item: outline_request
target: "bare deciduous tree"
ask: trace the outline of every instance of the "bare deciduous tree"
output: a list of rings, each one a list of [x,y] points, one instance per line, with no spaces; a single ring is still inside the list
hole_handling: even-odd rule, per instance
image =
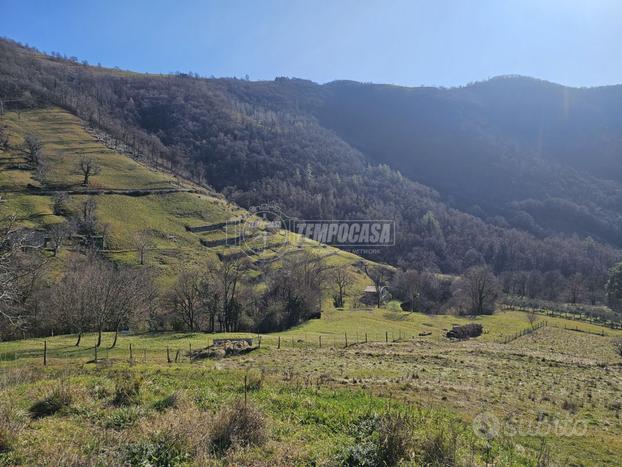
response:
[[[134,240],[134,244],[139,256],[139,261],[140,265],[145,265],[145,260],[146,254],[148,250],[153,248],[154,246],[147,232],[145,231],[141,231],[135,235]]]
[[[534,311],[536,310],[528,310],[526,314],[526,318],[529,324],[532,328],[533,330],[534,326],[535,322],[536,322],[538,317],[536,312]]]
[[[14,301],[17,295],[17,281],[18,273],[15,262],[15,258],[19,245],[19,239],[15,237],[14,218],[5,219],[0,222],[0,316],[10,324],[14,324],[17,318],[12,307]]]
[[[93,197],[90,197],[82,203],[79,217],[77,220],[78,232],[85,235],[88,237],[92,236],[96,234],[98,225],[96,213],[97,203]]]
[[[71,234],[72,230],[70,224],[66,222],[56,224],[52,225],[49,231],[49,238],[53,253],[53,256],[57,256],[57,255],[65,241]]]
[[[26,255],[22,250],[25,240],[25,235],[15,227],[15,218],[11,217],[6,219],[0,219],[0,337],[11,334],[24,327],[32,316],[28,316],[32,309],[30,305],[34,305],[36,315],[37,301],[33,301],[40,277],[40,272],[46,262],[35,252]]]
[[[498,289],[496,277],[488,267],[484,266],[478,266],[468,270],[464,275],[462,290],[463,296],[466,302],[467,313],[474,315],[490,314],[494,311],[495,301],[498,295]]]
[[[344,307],[346,297],[353,282],[353,278],[347,267],[348,266],[337,266],[331,270],[330,276],[337,289],[337,294],[335,295],[334,302],[335,307],[340,308]]]
[[[365,262],[364,269],[366,274],[371,280],[373,284],[375,291],[376,300],[377,308],[380,308],[382,303],[382,296],[383,290],[386,285],[388,275],[386,269],[381,266],[369,266]]]
[[[168,300],[175,314],[185,325],[190,332],[193,332],[199,328],[206,310],[204,282],[200,271],[193,271],[189,270],[183,272],[179,275],[175,284],[169,294]]]
[[[33,167],[35,167],[39,164],[41,157],[42,142],[34,135],[28,134],[24,139],[23,148],[26,158],[27,162]]]
[[[584,293],[585,289],[585,281],[583,275],[580,273],[576,273],[569,277],[567,284],[568,292],[568,299],[570,303],[575,304],[580,301]]]
[[[144,283],[150,278],[141,271],[117,267],[94,254],[84,257],[76,258],[58,285],[54,298],[60,316],[65,316],[67,324],[78,333],[78,341],[75,345],[79,345],[82,332],[88,329],[93,329],[98,333],[97,348],[102,344],[102,335],[105,330],[115,330],[115,337],[112,346],[116,345],[116,336],[121,325],[129,323],[145,302],[145,296],[144,291],[148,289]]]
[[[227,332],[236,331],[238,327],[241,310],[241,306],[238,300],[239,284],[243,274],[248,268],[249,264],[247,258],[237,258],[233,259],[223,258],[220,263],[211,263],[211,270],[208,266],[208,276],[212,278],[212,289],[220,301],[219,314],[219,322],[221,330]]]
[[[67,214],[67,208],[68,194],[65,192],[55,192],[54,198],[53,211],[54,215],[61,216]]]
[[[101,168],[95,160],[90,157],[86,156],[81,156],[78,165],[79,170],[83,176],[83,180],[82,185],[86,187],[89,185],[90,177],[97,175],[101,172]]]
[[[415,306],[421,293],[421,290],[424,279],[423,274],[414,270],[407,270],[405,271],[399,271],[394,278],[392,282],[393,283],[393,287],[397,289],[402,299],[403,299],[409,304],[409,311],[413,312],[415,310]]]
[[[8,150],[9,148],[9,136],[5,126],[0,126],[0,150]]]

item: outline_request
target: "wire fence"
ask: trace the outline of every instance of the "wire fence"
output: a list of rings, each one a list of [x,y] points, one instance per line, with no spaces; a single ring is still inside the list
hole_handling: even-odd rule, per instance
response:
[[[607,327],[611,329],[622,329],[622,321],[616,321],[597,316],[594,316],[587,313],[576,312],[564,310],[557,310],[545,307],[532,307],[510,304],[501,304],[502,309],[527,312],[531,311],[550,317],[561,318],[567,320],[577,321],[598,326]]]
[[[316,349],[339,350],[361,344],[376,343],[392,343],[408,341],[417,338],[426,339],[434,338],[427,333],[412,334],[401,331],[386,331],[384,332],[356,332],[352,333],[308,335],[309,334],[275,336],[257,335],[250,337],[220,337],[216,338],[206,337],[205,342],[198,342],[195,334],[185,342],[180,342],[175,345],[156,347],[139,343],[121,343],[113,348],[102,346],[81,346],[71,345],[55,346],[49,345],[47,340],[42,341],[40,345],[18,350],[0,353],[0,364],[4,362],[13,362],[25,359],[38,360],[44,365],[66,361],[79,361],[84,364],[123,361],[134,363],[191,363],[196,352],[213,346],[214,341],[226,341],[233,342],[252,339],[252,348],[258,349],[267,348],[279,350],[291,349],[306,350]],[[440,334],[436,339],[441,340]]]
[[[531,334],[536,331],[548,325],[548,321],[543,321],[538,323],[531,327],[523,329],[522,330],[507,336],[501,336],[503,337],[497,341],[503,344],[507,344],[521,337]]]

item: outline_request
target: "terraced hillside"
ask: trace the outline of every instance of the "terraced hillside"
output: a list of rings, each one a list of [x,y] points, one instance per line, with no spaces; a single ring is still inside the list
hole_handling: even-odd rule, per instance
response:
[[[165,172],[148,166],[106,145],[105,137],[94,132],[72,114],[57,108],[49,108],[22,112],[8,112],[1,118],[10,135],[10,149],[0,153],[0,192],[2,196],[1,216],[15,215],[20,226],[43,232],[52,225],[63,221],[63,216],[53,214],[54,198],[59,193],[68,193],[66,218],[76,214],[87,199],[92,197],[96,202],[96,215],[105,233],[105,254],[112,260],[129,264],[137,264],[136,238],[140,235],[149,246],[146,262],[156,270],[163,284],[170,282],[179,271],[202,262],[209,256],[243,254],[240,248],[226,245],[226,222],[249,217],[248,212],[227,201],[219,194]],[[271,263],[277,266],[282,255],[303,249],[328,258],[332,264],[354,264],[362,261],[354,255],[305,240],[292,233],[271,230],[250,245],[253,251],[251,258],[257,265]],[[41,141],[44,170],[41,175],[25,164],[23,142],[27,135],[33,135]],[[90,177],[88,186],[84,186],[79,164],[83,157],[93,161],[101,168],[97,174]],[[362,272],[353,267],[361,284],[365,282]],[[284,250],[285,242],[293,246]],[[257,232],[264,230],[259,223]]]

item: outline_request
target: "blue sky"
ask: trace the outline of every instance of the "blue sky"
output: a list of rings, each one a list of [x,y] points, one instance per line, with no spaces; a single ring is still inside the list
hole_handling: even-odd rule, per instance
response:
[[[103,65],[148,72],[192,71],[207,76],[248,76],[252,79],[272,79],[276,76],[294,76],[321,82],[342,79],[411,85],[459,85],[501,74],[523,74],[569,85],[586,86],[622,83],[622,0],[239,0],[125,0],[55,0],[0,0],[0,35],[32,45],[44,51],[56,51]]]

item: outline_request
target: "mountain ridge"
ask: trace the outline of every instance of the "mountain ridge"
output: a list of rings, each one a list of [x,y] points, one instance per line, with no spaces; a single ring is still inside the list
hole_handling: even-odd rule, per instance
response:
[[[499,274],[514,271],[556,271],[565,277],[580,272],[602,286],[607,269],[620,255],[622,224],[617,202],[622,199],[622,190],[618,180],[603,180],[574,166],[577,158],[559,161],[544,157],[526,157],[534,140],[533,109],[545,105],[520,95],[505,98],[523,106],[523,113],[502,113],[503,105],[486,110],[482,103],[495,102],[499,80],[456,89],[403,88],[359,83],[318,85],[306,80],[280,78],[266,83],[232,79],[205,79],[187,74],[167,76],[133,75],[103,70],[49,56],[43,61],[34,54],[16,53],[17,45],[2,40],[0,44],[0,96],[22,96],[16,107],[59,105],[109,133],[114,140],[131,147],[136,157],[209,185],[245,208],[271,201],[281,205],[291,216],[310,219],[395,219],[398,227],[397,247],[372,254],[371,259],[448,273],[461,273],[472,264],[487,263]],[[597,154],[604,165],[617,143],[616,125],[622,124],[612,104],[589,111],[611,119],[611,144]],[[504,136],[504,123],[520,116],[525,128],[516,141]],[[601,121],[584,125],[587,145],[601,142],[588,136],[602,127]],[[542,111],[558,113],[559,94],[549,98]],[[574,93],[575,111],[578,115],[587,104]],[[528,80],[528,86],[539,86],[538,82]],[[562,135],[572,134],[564,126]],[[548,144],[560,143],[553,137]]]

